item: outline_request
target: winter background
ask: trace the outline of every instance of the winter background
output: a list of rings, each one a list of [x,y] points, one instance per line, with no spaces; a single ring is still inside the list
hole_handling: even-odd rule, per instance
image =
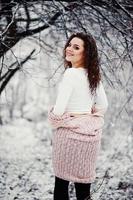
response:
[[[42,20],[32,22],[28,25],[24,24],[22,20],[18,21],[16,30],[22,32],[26,30],[35,29],[43,25],[51,16],[57,12],[62,11],[61,15],[57,18],[55,22],[37,33],[22,37],[13,45],[11,45],[10,50],[4,52],[1,58],[1,77],[10,69],[15,69],[16,66],[11,64],[16,62],[19,64],[34,50],[32,55],[19,69],[10,80],[2,92],[0,98],[0,200],[52,200],[53,196],[54,178],[51,156],[52,150],[52,128],[49,123],[47,116],[48,110],[55,102],[57,91],[59,81],[64,70],[62,51],[67,38],[73,32],[86,30],[93,34],[97,41],[98,48],[101,61],[101,71],[103,83],[107,96],[109,104],[108,110],[105,116],[105,123],[103,131],[102,143],[97,165],[97,176],[95,181],[92,185],[91,192],[93,200],[129,200],[133,199],[133,152],[132,119],[133,109],[132,98],[133,70],[130,40],[130,32],[127,36],[123,36],[119,31],[108,25],[107,21],[99,15],[93,6],[103,12],[103,15],[116,25],[116,27],[124,31],[123,26],[115,23],[121,19],[111,13],[113,9],[108,12],[103,9],[91,4],[90,8],[87,4],[78,2],[72,3],[63,2],[62,4],[54,1],[50,2],[46,1],[46,5],[39,1],[39,3],[32,5],[33,1],[26,1],[30,4],[25,4],[29,9],[30,17],[35,18],[39,17]],[[26,13],[23,4],[16,3],[12,5],[13,19],[29,17]],[[76,200],[75,195],[75,190],[72,183],[69,184],[70,200]],[[1,31],[6,30],[7,34],[11,26],[7,27],[6,21],[1,17]],[[126,39],[129,48],[124,44]],[[125,22],[128,20],[125,13]],[[0,8],[2,11],[2,0]],[[118,1],[120,4],[124,1]],[[1,87],[3,83],[1,79]]]

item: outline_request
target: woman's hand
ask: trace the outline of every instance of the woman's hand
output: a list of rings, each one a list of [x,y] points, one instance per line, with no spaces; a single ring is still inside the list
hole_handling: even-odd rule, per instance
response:
[[[95,112],[99,112],[98,111],[95,106],[96,105],[93,105],[91,111],[92,114],[97,113]]]
[[[95,105],[94,105],[91,110],[91,114],[93,114],[95,116],[99,116],[104,117],[104,110],[101,108],[96,108]]]

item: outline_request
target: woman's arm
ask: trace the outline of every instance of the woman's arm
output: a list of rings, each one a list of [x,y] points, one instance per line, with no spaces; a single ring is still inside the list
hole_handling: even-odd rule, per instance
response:
[[[70,69],[72,68],[68,68],[64,73],[62,80],[60,83],[58,90],[58,92],[56,100],[54,107],[53,112],[55,115],[62,115],[64,114],[69,100],[72,94],[74,81],[74,77],[73,70]]]
[[[104,116],[105,112],[106,113],[108,106],[108,102],[107,98],[102,82],[100,82],[99,86],[96,91],[96,95],[94,99],[94,104],[92,108],[92,113],[95,115],[100,115]]]

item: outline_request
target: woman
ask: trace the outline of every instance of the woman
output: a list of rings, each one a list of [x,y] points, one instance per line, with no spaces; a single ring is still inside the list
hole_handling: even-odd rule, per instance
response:
[[[95,40],[90,34],[80,33],[73,33],[65,44],[64,52],[65,72],[58,88],[58,93],[55,104],[48,112],[48,117],[55,130],[52,142],[53,148],[53,165],[55,176],[54,200],[69,200],[68,188],[69,182],[74,182],[77,200],[84,200],[90,199],[90,187],[96,176],[95,170],[97,157],[99,152],[102,130],[104,123],[104,115],[108,106],[107,98],[101,80],[97,48]]]

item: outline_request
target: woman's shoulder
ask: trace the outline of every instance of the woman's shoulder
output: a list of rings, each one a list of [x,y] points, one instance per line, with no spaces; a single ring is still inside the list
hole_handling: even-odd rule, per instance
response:
[[[76,76],[74,71],[73,68],[67,68],[67,70],[66,68],[64,72],[63,72],[61,80],[61,84],[68,84],[68,83],[73,85],[75,81]]]
[[[64,73],[65,78],[66,77],[70,77],[71,78],[76,74],[76,70],[73,68],[67,68]]]
[[[70,76],[73,75],[81,74],[86,73],[86,69],[84,68],[80,68],[70,67],[72,68],[68,68],[64,71],[66,72],[64,73],[69,75],[70,73]]]
[[[76,71],[74,67],[70,67],[72,68],[67,68],[66,67],[65,72],[69,73],[73,72],[72,73]]]

